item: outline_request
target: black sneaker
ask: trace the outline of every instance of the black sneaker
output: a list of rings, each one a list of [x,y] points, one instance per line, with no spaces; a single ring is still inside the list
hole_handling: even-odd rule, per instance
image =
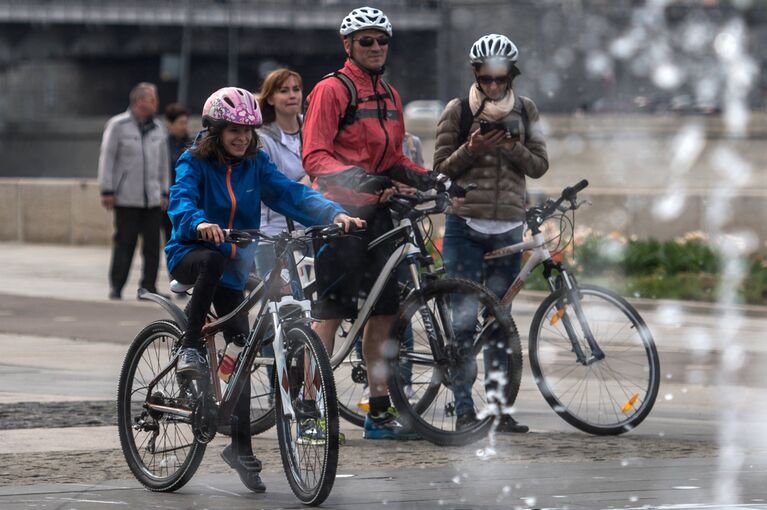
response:
[[[260,474],[262,467],[261,461],[253,455],[235,455],[231,443],[221,452],[221,456],[225,463],[231,468],[236,470],[243,484],[250,490],[257,493],[262,493],[266,491],[265,485],[261,479]]]
[[[503,415],[497,427],[496,431],[500,433],[525,433],[529,432],[529,427],[525,425],[518,423],[512,416],[508,415]]]
[[[176,369],[176,373],[186,375],[195,378],[201,378],[206,376],[208,369],[207,359],[199,349],[192,347],[184,347],[180,349],[178,361]]]
[[[477,417],[474,411],[472,411],[465,414],[458,416],[456,420],[455,429],[457,431],[461,431],[466,430],[472,428],[477,425],[480,421]]]
[[[122,299],[121,292],[113,289],[111,290],[110,291],[109,296],[108,296],[110,300],[120,300]]]

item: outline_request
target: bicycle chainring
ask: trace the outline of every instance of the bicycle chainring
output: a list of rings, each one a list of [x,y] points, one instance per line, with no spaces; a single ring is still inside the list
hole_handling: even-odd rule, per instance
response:
[[[209,396],[204,393],[195,399],[192,405],[191,426],[195,438],[199,443],[206,444],[210,442],[216,435],[218,424],[218,406],[212,396]]]
[[[359,384],[367,385],[367,370],[364,364],[358,363],[359,364],[354,364],[351,373],[351,377],[353,382]]]

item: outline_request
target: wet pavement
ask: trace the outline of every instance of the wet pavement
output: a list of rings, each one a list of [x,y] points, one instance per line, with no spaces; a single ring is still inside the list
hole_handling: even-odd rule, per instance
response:
[[[739,503],[738,508],[767,508],[766,466],[767,440],[762,390],[767,384],[762,362],[767,354],[767,313],[760,307],[722,307],[673,302],[637,302],[658,343],[663,369],[661,390],[653,413],[639,428],[623,436],[603,438],[580,433],[558,418],[542,399],[527,368],[516,408],[518,418],[532,428],[530,435],[498,436],[493,452],[487,439],[465,448],[440,448],[423,441],[404,443],[363,441],[359,428],[341,422],[349,444],[342,448],[336,483],[325,508],[683,508],[725,508],[721,503]],[[0,430],[0,509],[35,508],[301,508],[285,481],[274,430],[253,438],[254,449],[264,463],[264,477],[269,489],[265,495],[249,494],[217,455],[229,440],[222,435],[213,440],[195,478],[176,494],[149,494],[131,477],[121,453],[115,425],[114,402],[118,373],[129,342],[143,324],[163,315],[160,309],[137,301],[127,289],[121,303],[107,300],[108,248],[0,243]],[[515,315],[524,342],[530,317],[541,297],[532,293],[515,304]],[[734,379],[721,380],[721,366],[734,358],[743,365]],[[732,345],[717,343],[723,333]]]

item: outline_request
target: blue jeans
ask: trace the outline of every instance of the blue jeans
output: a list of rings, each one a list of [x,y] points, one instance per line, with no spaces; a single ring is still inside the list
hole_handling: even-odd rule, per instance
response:
[[[486,285],[500,300],[520,271],[521,259],[520,254],[484,261],[484,255],[489,252],[521,241],[523,234],[522,226],[501,234],[483,234],[470,228],[464,219],[455,215],[447,215],[443,245],[443,258],[448,276],[465,278]],[[474,406],[471,389],[477,374],[476,359],[468,354],[473,343],[474,329],[477,320],[478,304],[476,300],[465,297],[453,296],[451,303],[451,312],[459,350],[467,354],[464,366],[457,370],[451,380],[456,401],[456,415],[461,416],[474,410]],[[508,371],[508,357],[505,346],[484,345],[483,354],[486,375],[492,370]]]

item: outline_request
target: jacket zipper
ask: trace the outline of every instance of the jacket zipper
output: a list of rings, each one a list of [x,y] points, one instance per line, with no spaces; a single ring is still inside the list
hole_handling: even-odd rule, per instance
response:
[[[384,109],[384,116],[381,115],[381,112],[379,100],[377,96],[378,93],[377,88],[377,77],[371,75],[371,80],[373,88],[373,94],[376,98],[376,105],[378,116],[380,126],[381,125],[385,138],[385,142],[384,149],[378,162],[375,167],[376,173],[379,169],[381,164],[382,163],[389,145],[389,136],[384,123],[385,116],[388,114],[388,109],[385,98],[383,99]]]
[[[149,207],[149,203],[147,189],[147,175],[145,150],[144,135],[143,131],[141,126],[139,126],[139,130],[141,141],[142,157],[142,161],[143,173],[142,171],[143,181],[144,207],[147,208]]]
[[[227,167],[226,182],[231,202],[232,203],[228,225],[229,230],[233,228],[233,222],[236,210],[236,199],[231,183],[232,167],[230,163]],[[232,250],[231,254],[230,259],[235,259],[237,250],[237,244],[231,243]]]

